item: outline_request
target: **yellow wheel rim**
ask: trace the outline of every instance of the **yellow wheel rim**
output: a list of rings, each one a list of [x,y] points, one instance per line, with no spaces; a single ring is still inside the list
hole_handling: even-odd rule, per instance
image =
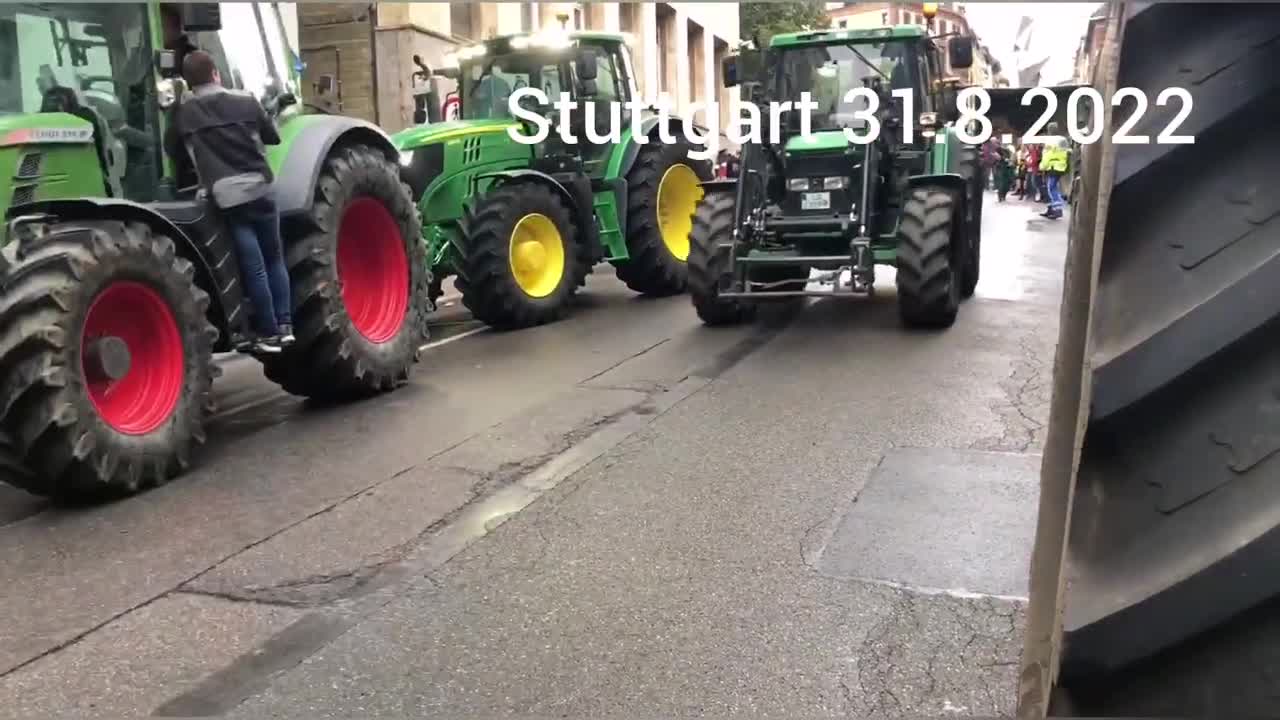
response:
[[[692,217],[703,194],[699,178],[692,168],[683,164],[674,164],[667,169],[660,180],[657,193],[657,213],[659,228],[665,245],[674,257],[683,262],[687,261],[690,249],[689,237],[692,229]]]
[[[530,213],[519,220],[512,231],[509,250],[509,264],[517,285],[526,294],[535,298],[545,297],[553,293],[560,283],[565,269],[565,247],[560,233],[552,219],[539,213]]]

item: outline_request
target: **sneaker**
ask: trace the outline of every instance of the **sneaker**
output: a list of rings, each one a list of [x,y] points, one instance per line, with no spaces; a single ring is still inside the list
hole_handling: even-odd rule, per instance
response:
[[[278,339],[279,344],[283,347],[291,346],[296,341],[291,324],[280,324],[281,333]]]
[[[262,338],[254,341],[250,352],[256,354],[277,354],[281,353],[283,349],[278,338]]]

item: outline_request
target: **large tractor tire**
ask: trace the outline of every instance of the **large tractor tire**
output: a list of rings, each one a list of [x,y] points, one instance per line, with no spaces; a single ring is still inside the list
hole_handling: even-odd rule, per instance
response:
[[[210,297],[195,285],[192,264],[176,255],[173,241],[140,224],[105,221],[56,221],[24,228],[23,238],[5,247],[5,290],[0,303],[0,427],[12,472],[5,479],[35,494],[71,501],[126,495],[167,481],[188,466],[193,446],[204,441],[203,425],[214,371],[210,352],[218,331],[205,319]]]
[[[1078,207],[1073,210],[1050,423],[1045,447],[1019,716],[1049,715],[1093,717],[1274,717],[1280,704],[1280,446],[1277,401],[1280,394],[1280,227],[1274,182],[1280,139],[1270,128],[1280,109],[1280,6],[1269,4],[1138,3],[1111,7],[1095,86],[1108,98],[1119,88],[1135,88],[1152,100],[1169,87],[1188,88],[1195,104],[1172,102],[1167,113],[1148,111],[1128,132],[1153,138],[1149,145],[1113,144],[1109,139],[1132,111],[1133,101],[1116,108],[1100,143],[1083,147]],[[1194,144],[1157,143],[1154,138],[1185,108],[1177,134],[1194,137]]]
[[[714,250],[717,244],[731,241],[734,218],[734,195],[730,192],[714,192],[704,197],[697,208],[690,237],[690,249],[688,261],[688,286],[691,299],[699,318],[707,325],[716,326],[738,324],[749,321],[755,316],[756,305],[744,303],[732,298],[723,298],[719,296],[720,281],[726,269]]]
[[[897,236],[897,268],[896,279],[899,313],[902,321],[907,327],[949,328],[956,318],[961,297],[961,284],[956,259],[955,247],[958,217],[956,199],[951,191],[943,188],[920,187],[912,190],[904,206]]]
[[[572,213],[565,200],[548,186],[537,182],[514,182],[499,186],[480,197],[464,221],[465,251],[457,285],[462,295],[462,301],[476,319],[498,329],[520,329],[558,320],[567,310],[584,272]]]
[[[302,231],[289,233],[285,240],[293,296],[296,343],[282,354],[262,357],[266,376],[291,393],[323,400],[345,400],[389,390],[405,383],[427,333],[429,272],[416,207],[393,162],[377,149],[359,144],[337,148],[325,161],[316,187],[313,207]]]
[[[688,265],[693,217],[703,193],[700,182],[711,177],[706,162],[691,160],[688,156],[689,146],[682,142],[666,144],[651,139],[640,150],[633,166],[627,175],[628,189],[627,234],[628,260],[615,263],[617,276],[632,290],[649,296],[669,296],[685,292],[688,281]]]
[[[962,264],[960,292],[962,298],[966,299],[973,296],[979,281],[981,252],[982,212],[985,193],[982,177],[979,147],[960,143],[957,151],[959,155],[957,165],[958,173],[966,179],[966,195],[964,232],[966,241],[965,257]]]

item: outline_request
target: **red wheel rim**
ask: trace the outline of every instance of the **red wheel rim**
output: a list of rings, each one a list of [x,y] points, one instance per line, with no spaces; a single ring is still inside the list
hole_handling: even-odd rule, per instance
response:
[[[131,435],[146,434],[166,422],[176,409],[184,381],[185,353],[176,320],[167,302],[152,288],[137,282],[115,282],[98,294],[90,306],[81,334],[81,370],[90,399],[101,418],[116,431]],[[124,341],[129,353],[128,371],[116,380],[98,379],[84,369],[84,350],[93,341],[105,337],[114,337]]]
[[[408,306],[409,278],[408,260],[398,225],[383,204],[373,198],[363,197],[351,202],[346,208],[339,228],[337,254],[337,272],[341,283],[343,301],[355,329],[371,343],[384,343],[397,335],[405,321]]]

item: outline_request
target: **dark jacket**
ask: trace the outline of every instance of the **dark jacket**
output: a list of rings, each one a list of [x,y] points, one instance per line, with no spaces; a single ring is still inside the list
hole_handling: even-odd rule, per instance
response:
[[[183,99],[175,115],[175,133],[194,160],[201,184],[221,207],[231,207],[251,201],[265,194],[274,178],[266,158],[264,144],[276,145],[281,141],[275,126],[257,99],[246,93],[226,90],[214,84],[197,87]],[[175,148],[170,151],[176,155],[181,152]]]

